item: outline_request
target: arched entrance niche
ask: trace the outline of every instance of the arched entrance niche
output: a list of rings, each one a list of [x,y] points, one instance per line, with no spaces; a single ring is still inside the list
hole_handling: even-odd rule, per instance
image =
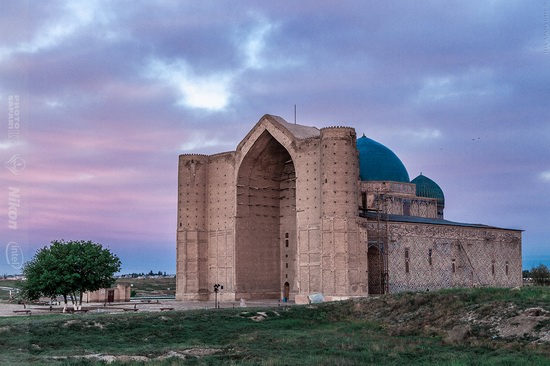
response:
[[[284,285],[283,289],[283,293],[282,297],[284,302],[288,301],[288,300],[290,296],[290,286],[289,282],[285,282]]]
[[[370,245],[368,249],[368,292],[370,295],[377,294],[383,294],[385,286],[384,281],[384,275],[383,256],[380,250],[374,245]]]
[[[280,298],[284,290],[282,285],[286,282],[293,283],[294,271],[294,261],[296,250],[296,206],[295,183],[296,177],[294,163],[289,153],[266,129],[256,140],[243,159],[239,168],[237,179],[237,206],[236,215],[235,270],[236,298]]]

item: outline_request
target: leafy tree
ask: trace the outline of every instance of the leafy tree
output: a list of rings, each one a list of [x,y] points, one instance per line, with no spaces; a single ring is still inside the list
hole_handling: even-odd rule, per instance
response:
[[[540,265],[531,269],[531,276],[534,282],[539,285],[543,285],[547,283],[550,283],[550,270],[545,265],[541,264]]]
[[[84,292],[110,287],[115,281],[113,275],[120,270],[121,263],[119,258],[101,245],[90,241],[52,241],[50,247],[44,247],[37,252],[30,262],[25,263],[23,272],[26,278],[23,289],[25,298],[32,300],[37,299],[41,296],[52,297],[63,295],[66,309],[69,296],[75,308],[81,307]]]

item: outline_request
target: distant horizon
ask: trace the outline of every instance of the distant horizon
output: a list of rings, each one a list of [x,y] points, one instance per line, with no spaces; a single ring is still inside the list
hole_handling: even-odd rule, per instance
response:
[[[159,270],[164,273],[165,271],[167,275],[176,275],[176,271],[175,264],[168,269],[144,267],[138,264],[133,263],[125,266],[124,261],[122,265],[122,270],[116,273],[115,275],[123,275],[135,273],[142,273],[146,274],[152,271],[156,274]],[[550,268],[550,255],[534,256],[522,256],[522,270],[530,270],[538,265],[542,264]],[[22,275],[22,271],[21,273],[4,273],[1,275],[12,276]]]
[[[547,255],[543,256],[527,256],[522,258],[522,269],[525,270],[529,270],[541,264],[542,264],[550,268],[550,255]]]

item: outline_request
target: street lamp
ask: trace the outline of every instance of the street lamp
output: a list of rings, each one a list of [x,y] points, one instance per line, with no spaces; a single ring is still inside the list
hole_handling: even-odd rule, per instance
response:
[[[218,292],[223,289],[223,285],[218,284],[214,284],[215,300],[215,308],[219,308],[217,297]]]

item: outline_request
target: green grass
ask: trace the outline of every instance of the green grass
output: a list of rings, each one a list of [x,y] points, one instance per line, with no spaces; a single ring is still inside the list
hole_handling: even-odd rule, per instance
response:
[[[8,280],[0,279],[0,287],[21,288],[22,284],[22,280]],[[10,297],[9,294],[9,290],[0,289],[0,302],[3,301],[8,301]]]
[[[113,355],[142,355],[153,359],[169,352],[194,348],[217,349],[217,353],[200,357],[189,357],[185,361],[176,358],[149,361],[146,365],[216,365],[221,364],[258,365],[518,365],[550,365],[550,346],[530,343],[524,340],[500,340],[473,329],[470,337],[463,342],[449,343],[436,331],[425,331],[422,325],[427,322],[434,326],[453,326],[452,320],[475,308],[483,310],[486,306],[509,307],[513,304],[521,309],[535,305],[550,311],[550,289],[530,288],[519,291],[487,289],[451,290],[418,294],[405,294],[308,306],[281,307],[269,309],[227,309],[153,313],[60,315],[0,318],[0,365],[95,365],[101,362],[80,359],[54,360],[51,356],[67,356],[99,353]],[[264,321],[254,322],[249,318],[264,310],[268,316]],[[110,365],[141,365],[145,363],[116,361]],[[448,319],[437,319],[419,315],[431,313],[437,316],[449,315]]]
[[[176,286],[176,277],[166,277],[164,278],[123,278],[117,279],[117,284],[129,284],[133,285],[131,290],[135,290],[137,296],[171,295],[175,296]]]
[[[176,285],[176,281],[175,277],[166,277],[164,278],[123,278],[117,279],[116,283],[123,284],[133,284],[132,289],[136,291],[136,296],[143,296],[168,295],[175,296]],[[0,287],[14,287],[21,288],[22,284],[22,280],[6,280],[0,279]],[[9,300],[9,291],[0,289],[0,301],[5,301]]]
[[[23,280],[10,280],[0,279],[0,286],[11,287],[21,287],[22,281]]]

